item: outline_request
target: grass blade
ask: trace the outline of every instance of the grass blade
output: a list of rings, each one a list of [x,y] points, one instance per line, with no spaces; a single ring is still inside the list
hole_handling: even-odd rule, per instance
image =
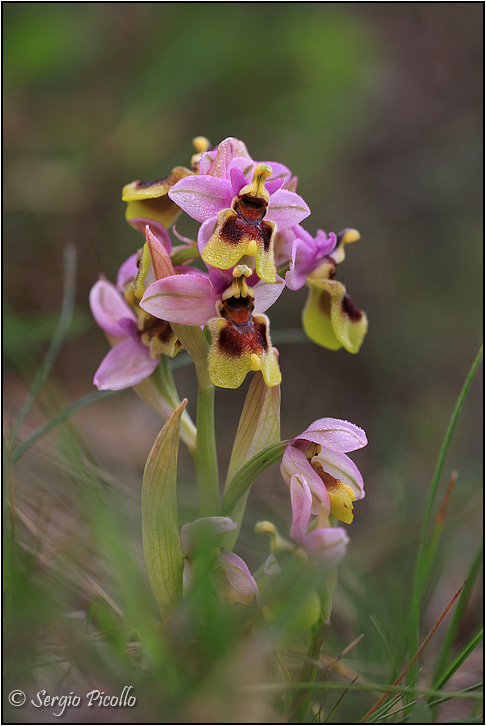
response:
[[[93,391],[72,404],[30,435],[29,437],[16,447],[12,453],[12,460],[14,464],[25,452],[32,445],[51,430],[81,409],[106,397],[119,392],[117,391]]]
[[[459,599],[446,635],[444,639],[441,651],[437,660],[433,681],[434,684],[440,680],[441,674],[446,667],[446,663],[450,652],[456,640],[471,591],[481,570],[481,566],[483,555],[483,546],[481,545],[474,559],[466,579],[466,584]]]
[[[438,681],[434,683],[434,688],[440,690],[447,682],[474,650],[479,645],[483,638],[483,629],[481,629],[454,660],[449,667],[438,680]]]
[[[436,464],[429,491],[417,559],[412,592],[410,616],[410,642],[409,653],[417,649],[419,639],[420,603],[428,566],[430,562],[428,557],[429,545],[429,532],[433,509],[440,479],[446,455],[458,417],[483,356],[483,348],[482,345],[470,369],[458,398],[442,443]],[[414,668],[410,672],[410,677],[414,676]]]
[[[433,636],[454,603],[459,596],[465,585],[465,583],[463,583],[453,596],[420,646],[413,657],[397,678],[393,684],[395,687],[411,669]],[[360,722],[361,723],[365,722],[371,714],[375,712],[375,711],[387,697],[391,691],[389,693],[385,693],[367,713]]]
[[[266,447],[261,451],[252,457],[238,472],[228,485],[222,501],[222,515],[231,516],[231,513],[241,497],[243,497],[255,479],[259,475],[282,457],[283,453],[289,441],[284,441]]]
[[[40,367],[35,376],[19,413],[12,432],[12,442],[16,439],[20,429],[42,385],[46,379],[55,360],[61,348],[70,325],[74,308],[76,284],[75,276],[76,272],[76,248],[71,244],[67,244],[64,251],[64,290],[60,316],[56,329]]]

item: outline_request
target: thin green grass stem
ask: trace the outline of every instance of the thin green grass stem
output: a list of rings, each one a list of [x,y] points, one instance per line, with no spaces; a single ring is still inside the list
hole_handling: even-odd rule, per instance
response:
[[[46,379],[61,348],[69,328],[74,310],[76,285],[76,263],[77,259],[76,248],[71,244],[67,244],[64,250],[64,289],[60,317],[55,331],[41,365],[36,374],[22,406],[12,431],[12,443],[17,437],[19,432],[42,385]]]
[[[436,464],[429,491],[419,547],[412,591],[409,637],[409,654],[413,654],[417,650],[420,639],[420,605],[427,574],[427,565],[431,563],[428,557],[431,519],[438,487],[445,459],[458,417],[481,361],[483,353],[482,345],[470,369],[458,398],[443,440]],[[409,680],[413,679],[416,672],[417,664],[409,672]]]
[[[443,640],[442,648],[436,662],[433,681],[434,685],[438,682],[446,668],[449,655],[456,641],[462,620],[470,595],[481,569],[481,565],[483,557],[483,546],[480,546],[469,571],[465,586],[456,605],[453,616],[446,635]]]
[[[12,455],[12,462],[15,463],[25,452],[29,448],[38,440],[58,425],[67,419],[81,409],[104,398],[118,393],[118,391],[94,391],[75,402],[36,430],[26,439],[13,450]]]

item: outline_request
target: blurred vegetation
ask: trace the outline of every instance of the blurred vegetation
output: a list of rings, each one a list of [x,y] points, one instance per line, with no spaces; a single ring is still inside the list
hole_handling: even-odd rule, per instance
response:
[[[403,632],[428,485],[454,403],[482,338],[482,137],[483,7],[475,3],[19,3],[3,4],[4,156],[4,369],[6,439],[54,332],[62,298],[64,246],[72,241],[78,253],[76,306],[67,338],[20,431],[20,440],[92,389],[92,376],[107,348],[104,336],[91,319],[87,304],[89,289],[100,273],[113,280],[120,263],[142,243],[139,234],[125,224],[120,189],[128,181],[164,176],[173,166],[189,162],[192,137],[203,133],[215,143],[229,135],[244,139],[253,158],[283,161],[299,176],[299,191],[313,209],[305,229],[335,231],[353,225],[363,233],[339,272],[354,301],[369,313],[370,331],[358,357],[295,343],[279,343],[282,374],[282,436],[293,436],[322,415],[346,418],[365,428],[371,444],[354,457],[365,477],[368,497],[357,506],[348,557],[342,566],[326,653],[337,655],[362,632],[364,636],[345,662],[348,683],[352,668],[374,682],[391,683],[403,665]],[[185,636],[184,621],[161,636],[141,554],[139,495],[143,464],[160,427],[160,420],[129,391],[89,406],[30,448],[13,467],[6,449],[6,493],[18,507],[17,515],[7,514],[7,687],[68,693],[82,684],[108,691],[132,683],[144,697],[136,716],[151,722],[281,718],[282,702],[241,700],[238,719],[222,695],[256,657],[255,681],[268,679],[264,643],[240,636],[240,614],[221,615],[234,655],[212,653],[186,673],[192,653],[178,653]],[[459,471],[424,610],[424,636],[471,568],[481,537],[482,390],[478,375],[464,406],[446,459],[438,499],[443,499],[451,469]],[[269,517],[285,531],[289,523],[288,493],[275,466],[253,489],[238,551],[255,570],[266,555],[266,543],[252,533],[255,520]],[[237,392],[217,391],[219,453],[225,465],[247,385]],[[272,330],[299,328],[305,291],[284,295],[271,312]],[[456,653],[474,637],[481,619],[481,587],[472,589],[455,645]],[[347,693],[332,719],[337,723],[360,718],[378,696]],[[191,461],[180,457],[181,506],[188,520],[194,513]],[[457,689],[482,680],[476,652],[458,673]],[[195,379],[189,368],[175,372],[178,387],[194,412]],[[469,702],[452,701],[446,718],[475,717]],[[18,708],[9,718],[38,723],[39,716]],[[113,718],[113,713],[74,713],[81,721]],[[441,647],[431,644],[424,665],[426,677]],[[178,230],[187,235],[195,231],[191,220],[181,220]],[[326,714],[340,694],[329,691]]]

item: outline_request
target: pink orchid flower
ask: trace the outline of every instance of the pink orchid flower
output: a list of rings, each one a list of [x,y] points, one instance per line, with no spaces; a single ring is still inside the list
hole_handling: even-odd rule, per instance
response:
[[[282,457],[281,472],[286,483],[290,486],[293,475],[297,475],[300,481],[304,481],[312,494],[312,514],[318,514],[323,510],[327,515],[331,513],[346,524],[353,520],[353,510],[352,501],[361,499],[365,497],[363,480],[359,470],[346,453],[364,447],[367,443],[365,432],[357,426],[344,420],[329,418],[324,418],[315,421],[287,447]]]
[[[185,325],[201,326],[208,325],[212,338],[208,364],[211,380],[217,387],[238,388],[249,371],[261,370],[267,385],[274,386],[280,384],[281,378],[276,351],[271,344],[269,332],[269,320],[263,313],[276,301],[284,287],[284,282],[280,277],[273,285],[263,281],[245,265],[239,265],[230,270],[221,270],[211,267],[206,274],[199,271],[186,274],[173,275],[157,280],[148,287],[140,303],[142,309],[158,318]]]
[[[173,356],[181,347],[168,322],[148,315],[140,308],[133,295],[132,284],[138,273],[137,254],[133,254],[123,263],[118,272],[116,286],[103,279],[98,280],[90,291],[89,302],[92,313],[99,326],[104,330],[113,346],[101,363],[94,376],[94,383],[99,390],[120,390],[136,385],[152,374],[158,365],[162,354]],[[147,236],[154,236],[148,229]],[[162,237],[158,243],[163,246]],[[164,235],[168,237],[164,229]],[[149,274],[153,276],[153,270]]]
[[[294,226],[311,213],[305,201],[294,192],[282,188],[285,181],[283,177],[271,179],[273,171],[269,165],[260,163],[254,166],[251,158],[243,162],[253,175],[251,181],[240,168],[241,158],[222,161],[221,170],[224,176],[202,174],[186,177],[175,184],[169,191],[169,197],[190,216],[202,223],[198,233],[198,246],[203,260],[209,265],[223,269],[231,269],[245,254],[255,257],[256,270],[259,277],[268,282],[274,282],[276,278],[274,254],[274,242],[276,233]],[[204,156],[201,162],[204,168]]]

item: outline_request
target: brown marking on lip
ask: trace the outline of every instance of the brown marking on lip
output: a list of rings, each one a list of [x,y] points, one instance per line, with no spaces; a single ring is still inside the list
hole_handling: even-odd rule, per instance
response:
[[[341,302],[343,312],[349,317],[351,321],[356,322],[360,321],[363,317],[363,313],[356,307],[349,295],[346,294],[343,298],[342,303]]]
[[[321,479],[328,490],[336,487],[343,482],[324,470],[320,462],[311,462],[311,466]]]
[[[263,244],[265,252],[269,250],[273,231],[273,225],[263,220],[257,221],[249,221],[236,213],[224,221],[218,236],[223,242],[234,245],[238,244],[245,240],[254,240]]]
[[[318,306],[322,313],[328,317],[330,317],[331,305],[331,295],[326,289],[322,289],[319,291]]]
[[[163,183],[167,181],[169,179],[170,175],[168,175],[168,176],[150,181],[138,181],[134,182],[134,185],[136,189],[144,189],[154,185],[158,185]]]
[[[219,339],[219,347],[222,353],[232,357],[238,357],[245,353],[261,355],[268,350],[267,333],[265,323],[255,320],[252,316],[247,322],[241,323],[234,323],[228,320],[225,326],[221,329]]]
[[[147,331],[151,337],[157,336],[163,343],[168,343],[174,334],[170,325],[167,321],[154,319],[155,324],[154,324],[146,329],[146,333]]]

